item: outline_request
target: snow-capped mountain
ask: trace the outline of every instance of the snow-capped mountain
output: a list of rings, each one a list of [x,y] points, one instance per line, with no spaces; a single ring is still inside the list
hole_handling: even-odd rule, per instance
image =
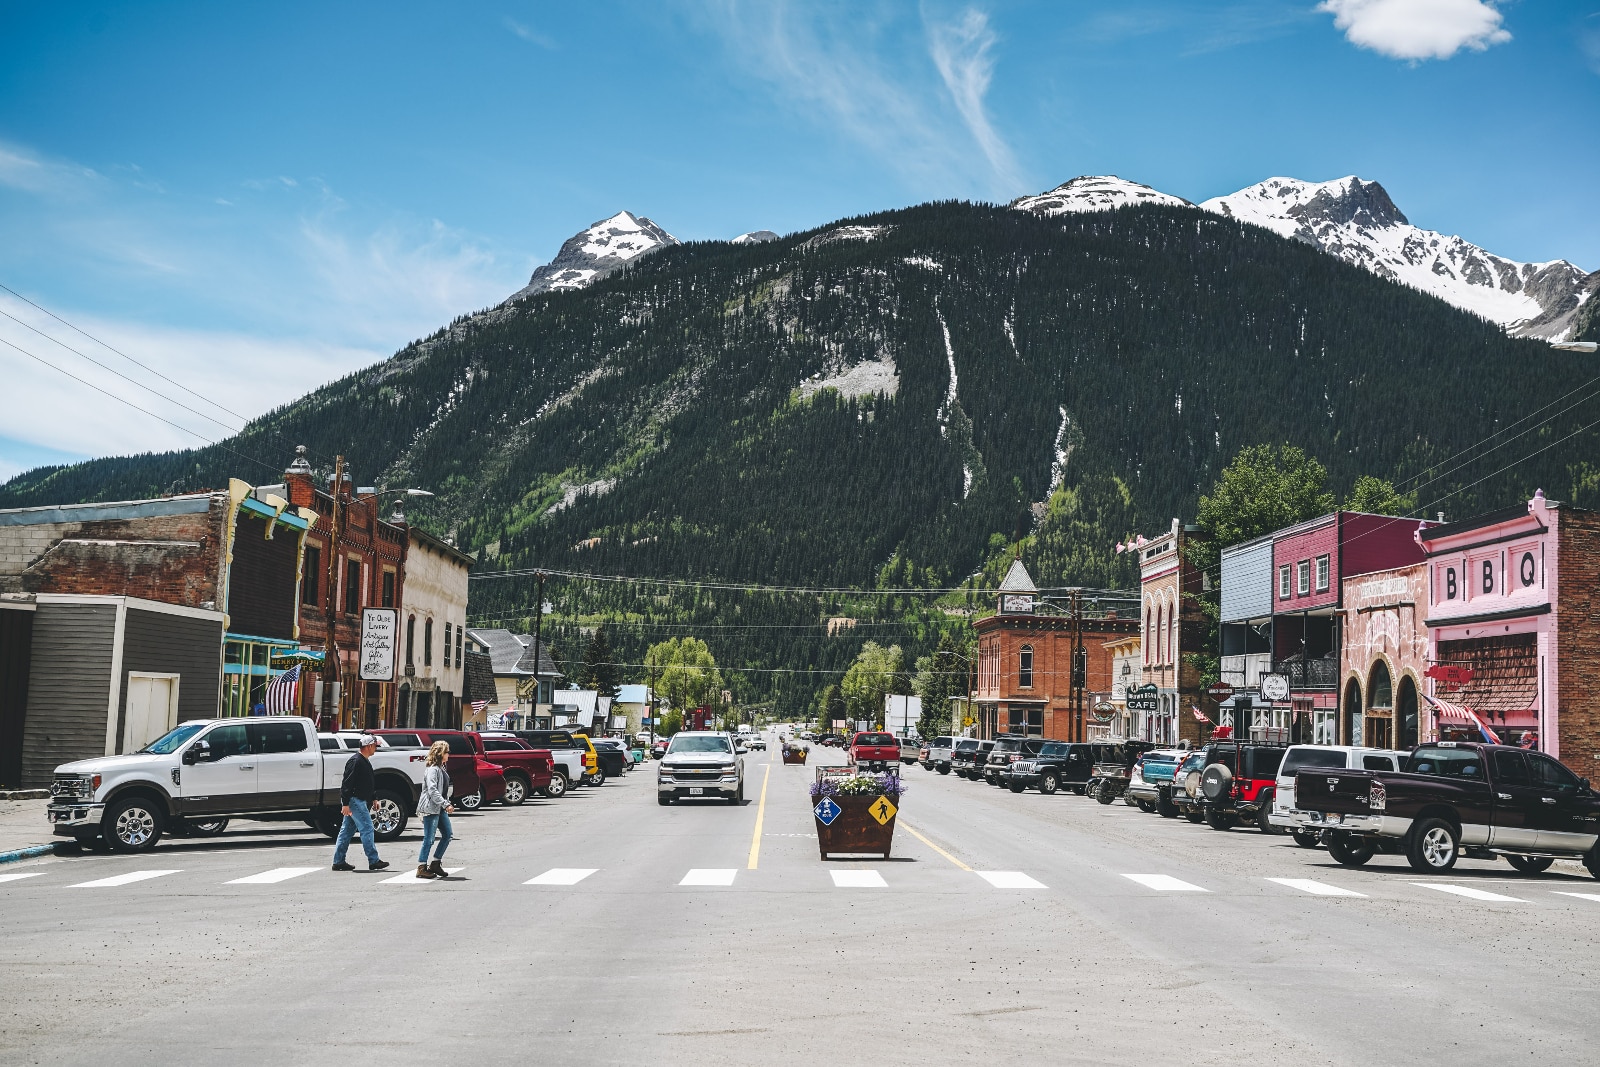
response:
[[[582,288],[620,268],[631,260],[666,246],[679,244],[679,240],[647,218],[624,211],[596,223],[566,241],[552,260],[534,270],[528,284],[509,298],[509,302],[549,290]]]
[[[1103,211],[1136,204],[1162,204],[1170,206],[1189,207],[1194,206],[1188,201],[1115,176],[1079,176],[1048,192],[1020,198],[1008,205],[1014,209],[1030,211],[1043,216],[1050,216],[1071,213]]]
[[[1555,340],[1564,337],[1585,294],[1586,273],[1569,262],[1521,263],[1497,256],[1457,236],[1450,236],[1411,225],[1380,184],[1350,176],[1320,184],[1277,176],[1232,194],[1203,201],[1201,208],[1259,226],[1312,245],[1353,264],[1428,293],[1500,324],[1515,334]]]
[[[765,243],[780,239],[778,233],[768,230],[759,230],[742,234],[732,239],[730,243],[737,245]]]

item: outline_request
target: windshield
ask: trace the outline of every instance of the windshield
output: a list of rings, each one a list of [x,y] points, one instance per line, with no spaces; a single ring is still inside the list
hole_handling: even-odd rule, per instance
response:
[[[1181,771],[1186,772],[1200,769],[1204,762],[1204,753],[1196,753],[1189,756],[1183,763],[1180,768]]]
[[[1044,744],[1041,748],[1039,755],[1046,757],[1062,757],[1068,755],[1069,747],[1067,743],[1060,743],[1052,742]]]
[[[1281,767],[1280,776],[1289,777],[1306,768],[1345,768],[1347,758],[1344,752],[1337,750],[1306,748],[1297,748],[1290,751],[1286,756]]]
[[[898,742],[892,735],[884,733],[864,733],[857,737],[856,744],[863,746],[897,746]]]
[[[1003,737],[998,739],[994,743],[994,748],[1003,751],[1008,751],[1018,749],[1022,746],[1022,739],[1014,737]]]
[[[962,752],[971,752],[979,749],[979,742],[975,739],[963,739],[956,744],[955,751]]]
[[[674,737],[669,747],[668,754],[689,753],[731,753],[732,749],[726,737],[711,735],[703,735],[687,736],[679,735]]]
[[[141,752],[156,754],[170,754],[180,747],[203,728],[202,723],[180,725],[145,747]]]

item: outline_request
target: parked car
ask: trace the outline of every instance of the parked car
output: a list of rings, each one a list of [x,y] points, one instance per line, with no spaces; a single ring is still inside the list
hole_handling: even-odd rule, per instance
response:
[[[565,730],[518,730],[510,734],[537,747],[550,750],[555,762],[555,771],[564,777],[563,792],[574,784],[583,784],[598,767],[598,755],[594,753],[586,737],[578,732]]]
[[[762,737],[757,736],[750,738],[747,742],[748,748],[755,751],[765,751],[767,748],[767,741]]]
[[[664,756],[670,744],[670,738],[666,737],[661,737],[652,743],[650,753],[651,758],[658,760]]]
[[[1295,778],[1301,770],[1331,769],[1398,770],[1402,754],[1394,751],[1367,747],[1310,745],[1293,745],[1287,750],[1277,774],[1273,804],[1268,817],[1272,825],[1291,832],[1297,844],[1311,849],[1319,844],[1321,832],[1301,826],[1295,820]]]
[[[1121,758],[1116,745],[1104,742],[1084,743],[1046,741],[1032,757],[1013,762],[1009,771],[1008,784],[1017,792],[1030,788],[1037,788],[1043,793],[1052,794],[1061,788],[1066,788],[1080,795],[1084,794],[1091,779],[1095,764]]]
[[[925,769],[947,775],[951,769],[951,754],[957,739],[948,735],[937,736],[926,742],[923,748],[922,763]]]
[[[450,748],[445,766],[451,782],[454,804],[464,810],[473,811],[500,800],[506,793],[505,775],[500,766],[485,759],[479,736],[462,731],[426,729],[390,729],[368,730],[393,748],[427,748],[437,741],[445,741]]]
[[[508,806],[519,806],[530,793],[558,797],[562,793],[555,791],[554,756],[548,749],[537,749],[518,737],[468,733],[476,738],[483,758],[502,767],[506,777],[506,792],[500,801]]]
[[[1085,793],[1103,805],[1108,805],[1124,795],[1131,781],[1134,767],[1141,755],[1152,747],[1152,743],[1138,740],[1127,740],[1110,744],[1110,758],[1098,759],[1092,770],[1091,778]]]
[[[898,739],[886,732],[857,732],[852,738],[849,749],[850,760],[863,770],[872,771],[884,771],[899,766],[901,758],[901,749]]]
[[[1135,762],[1127,789],[1127,799],[1146,813],[1159,811],[1163,804],[1163,789],[1169,789],[1179,764],[1190,754],[1183,750],[1165,750],[1155,749],[1142,754]],[[1161,812],[1166,818],[1178,814],[1167,800],[1166,810]]]
[[[1547,755],[1511,747],[1475,743],[1437,742],[1416,747],[1402,762],[1401,771],[1319,769],[1299,771],[1296,780],[1297,824],[1327,832],[1328,853],[1343,866],[1361,866],[1378,851],[1403,851],[1414,870],[1439,874],[1452,868],[1461,854],[1485,858],[1503,855],[1520,873],[1544,872],[1557,858],[1581,859],[1592,875],[1600,879],[1600,798],[1587,781]]]
[[[742,802],[744,786],[744,762],[736,753],[733,736],[726,732],[686,731],[674,735],[658,767],[657,791],[659,804],[668,805],[679,799],[717,796],[735,804]]]
[[[626,748],[620,740],[607,738],[591,739],[591,745],[595,751],[599,770],[603,776],[597,784],[603,784],[606,777],[621,778],[631,761]]]
[[[959,777],[976,779],[981,777],[983,767],[994,744],[993,740],[981,740],[974,738],[960,738],[952,751],[951,762],[953,771]]]
[[[1011,765],[1021,759],[1032,758],[1038,754],[1045,742],[1043,738],[1031,738],[1021,735],[1004,734],[997,737],[985,760],[982,770],[982,778],[992,786],[1001,787],[1008,785],[1008,772]],[[1020,787],[1013,792],[1022,792]]]
[[[336,744],[326,751],[310,718],[267,716],[186,721],[134,754],[78,760],[55,768],[47,812],[53,834],[86,843],[100,837],[113,851],[136,852],[153,848],[169,828],[203,827],[206,833],[221,832],[229,818],[292,814],[303,818],[325,833],[336,834],[340,820],[340,790],[344,768],[352,753]],[[404,831],[419,794],[423,763],[407,752],[379,749],[372,759],[377,789],[371,808],[375,833],[382,840],[394,840]]]
[[[1265,834],[1282,832],[1268,821],[1276,788],[1276,777],[1286,751],[1286,745],[1246,741],[1241,738],[1231,738],[1219,741],[1214,740],[1203,748],[1204,758],[1199,784],[1201,809],[1204,820],[1213,830],[1225,831],[1242,822],[1252,823]]]
[[[1165,798],[1175,814],[1182,815],[1192,823],[1199,823],[1204,820],[1203,795],[1200,790],[1201,776],[1206,756],[1204,750],[1196,750],[1189,753],[1175,771],[1171,785],[1165,789]],[[1157,811],[1165,815],[1165,810],[1158,799]]]

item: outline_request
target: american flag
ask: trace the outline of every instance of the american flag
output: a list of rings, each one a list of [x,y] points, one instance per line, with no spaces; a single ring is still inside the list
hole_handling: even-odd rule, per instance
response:
[[[472,701],[470,705],[474,716],[481,714],[491,701],[486,700]]]
[[[1210,724],[1211,720],[1201,710],[1198,706],[1191,705],[1191,711],[1194,717],[1198,722]]]
[[[273,678],[268,685],[265,696],[265,708],[268,714],[294,714],[297,710],[298,683],[301,667],[297,665]]]

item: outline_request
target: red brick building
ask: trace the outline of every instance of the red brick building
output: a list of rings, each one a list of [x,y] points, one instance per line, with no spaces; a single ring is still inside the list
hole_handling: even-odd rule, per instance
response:
[[[1036,587],[1021,560],[1014,562],[1000,589],[997,614],[974,622],[978,637],[977,678],[973,699],[979,737],[991,738],[1002,732],[1067,740],[1086,740],[1095,704],[1109,699],[1113,688],[1113,653],[1105,646],[1116,638],[1138,636],[1139,620],[1117,618],[1115,612],[1084,608],[1081,619],[1040,612]],[[1072,707],[1071,666],[1074,646],[1083,646],[1087,660],[1081,712]]]
[[[293,504],[316,516],[307,535],[299,612],[301,647],[318,653],[326,648],[331,618],[338,648],[340,685],[338,723],[341,728],[371,728],[396,725],[398,677],[385,681],[362,681],[358,669],[362,609],[369,606],[399,609],[402,599],[408,542],[407,525],[381,518],[381,496],[375,488],[356,487],[348,473],[336,488],[330,479],[316,479],[302,450],[285,475],[284,491]],[[317,714],[317,686],[302,686],[302,704],[306,714]],[[336,545],[330,542],[335,488],[339,497],[340,528]]]

